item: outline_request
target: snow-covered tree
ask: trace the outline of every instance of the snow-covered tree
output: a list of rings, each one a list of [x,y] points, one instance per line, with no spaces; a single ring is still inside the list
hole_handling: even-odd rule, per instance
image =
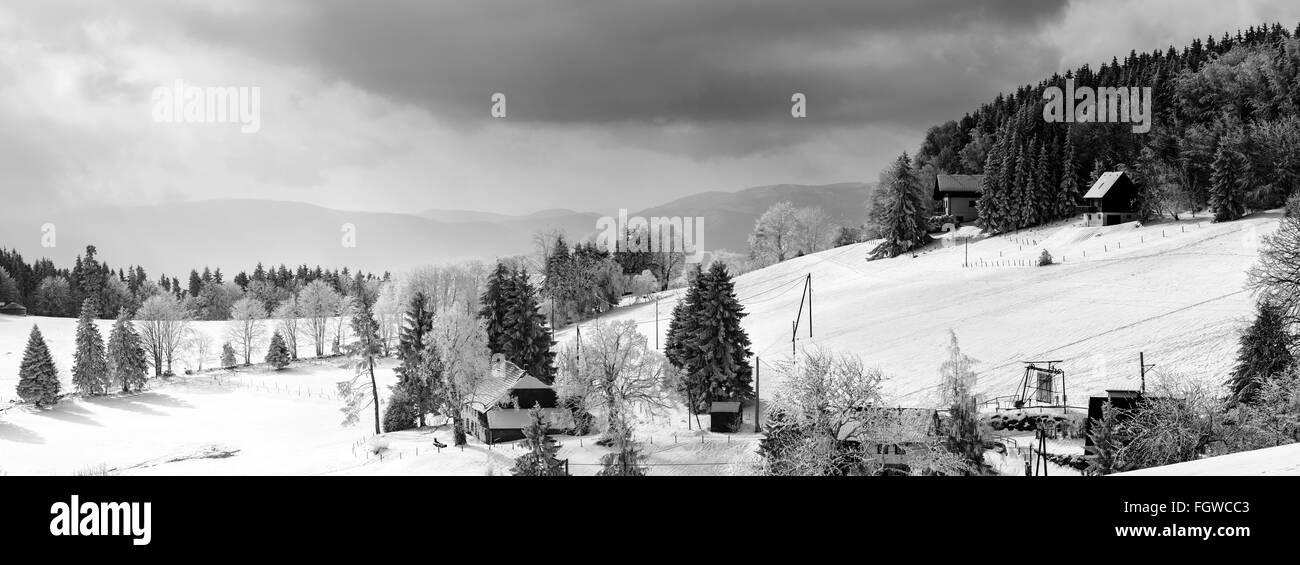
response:
[[[284,339],[292,361],[297,361],[298,355],[298,337],[301,330],[299,306],[297,297],[293,296],[282,301],[274,310],[271,316],[275,319],[277,329]]]
[[[1245,168],[1242,157],[1236,151],[1221,144],[1216,152],[1212,166],[1210,193],[1210,207],[1214,214],[1214,221],[1219,222],[1237,220],[1244,214],[1243,193],[1241,186],[1243,172]]]
[[[102,335],[94,322],[95,302],[88,298],[83,304],[77,327],[75,340],[76,346],[72,371],[72,382],[78,393],[84,396],[100,395],[107,393],[110,383],[108,367]]]
[[[225,342],[222,347],[221,364],[222,368],[227,369],[231,369],[237,366],[238,362],[235,350],[233,346],[229,342]]]
[[[928,211],[925,195],[912,169],[909,157],[903,153],[882,175],[880,188],[876,191],[873,209],[873,223],[877,232],[884,240],[871,254],[872,259],[894,257],[924,245],[929,239],[926,222]]]
[[[978,418],[977,401],[973,391],[977,383],[977,376],[973,368],[976,361],[961,351],[955,331],[950,330],[949,358],[940,366],[941,390],[944,405],[949,407],[947,442],[949,450],[960,456],[974,468],[979,468],[983,461],[983,445],[984,435]]]
[[[606,435],[611,439],[613,451],[602,456],[600,461],[602,466],[601,470],[597,472],[597,476],[644,476],[648,470],[645,464],[646,457],[632,436],[632,429],[629,423],[623,418],[613,423]]]
[[[756,220],[754,228],[749,237],[750,252],[752,257],[767,263],[779,263],[793,256],[798,250],[799,243],[797,211],[791,202],[783,201],[772,205]]]
[[[299,310],[305,329],[315,348],[315,353],[318,358],[324,355],[331,319],[339,309],[342,297],[335,289],[323,280],[317,279],[308,284],[300,293],[298,298]]]
[[[288,366],[290,362],[290,354],[284,339],[278,329],[272,336],[265,359],[265,362],[272,366],[274,369],[279,370]]]
[[[696,414],[706,409],[712,401],[742,401],[753,397],[750,340],[740,321],[746,316],[743,305],[736,296],[733,282],[725,264],[714,262],[703,276],[697,277],[697,305],[686,313],[691,321],[684,327],[677,328],[683,334],[676,346],[680,349],[685,385],[692,390]]]
[[[56,404],[59,400],[60,382],[55,364],[38,326],[34,325],[19,368],[17,391],[19,398],[25,402],[31,402],[40,407]]]
[[[645,336],[638,332],[636,323],[631,320],[608,322],[598,320],[590,326],[584,338],[581,359],[574,361],[575,366],[567,368],[561,393],[567,396],[583,395],[582,409],[588,411],[602,410],[605,414],[607,434],[613,434],[633,409],[662,410],[669,405],[669,388],[666,381],[669,365],[664,357],[649,347]]]
[[[245,366],[250,365],[253,352],[260,344],[265,335],[265,328],[267,313],[261,301],[251,297],[244,297],[234,303],[230,312],[231,321],[229,323],[228,334],[237,351],[242,358]]]
[[[549,440],[547,433],[547,423],[540,407],[536,406],[529,410],[529,424],[523,430],[525,438],[524,443],[527,453],[515,458],[515,463],[511,470],[512,475],[519,476],[552,476],[564,473],[558,469],[559,462],[556,456],[558,452],[558,446]]]
[[[172,362],[184,343],[189,329],[190,318],[173,295],[165,293],[149,297],[136,314],[143,346],[153,365],[155,376],[172,375]]]
[[[463,446],[466,442],[464,410],[468,406],[479,383],[490,369],[491,353],[489,349],[485,324],[480,318],[460,308],[453,307],[436,313],[432,332],[426,339],[426,347],[436,348],[442,357],[442,381],[438,397],[443,402],[442,413],[452,419],[454,444]]]
[[[373,407],[375,434],[382,434],[377,384],[374,371],[376,360],[382,353],[382,346],[380,342],[378,324],[373,315],[374,297],[363,291],[355,300],[354,313],[351,318],[351,327],[358,340],[348,347],[348,354],[353,363],[354,376],[351,380],[338,383],[339,394],[345,399],[345,407],[341,410],[345,413],[344,425],[352,425],[360,419],[360,411],[367,406]]]
[[[1255,319],[1240,338],[1237,362],[1227,383],[1230,402],[1252,404],[1257,393],[1267,381],[1292,370],[1297,364],[1290,347],[1295,338],[1288,331],[1284,313],[1280,307],[1265,300],[1258,303]]]
[[[112,384],[125,393],[137,392],[143,389],[146,380],[148,360],[140,338],[125,310],[123,310],[115,322],[110,334],[107,347],[107,356],[108,370]]]

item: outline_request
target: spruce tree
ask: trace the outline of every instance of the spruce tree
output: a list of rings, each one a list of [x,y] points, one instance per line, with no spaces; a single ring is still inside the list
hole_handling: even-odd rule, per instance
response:
[[[1035,187],[1034,164],[1036,148],[1036,140],[1031,140],[1029,146],[1017,147],[1015,184],[1018,199],[1017,206],[1019,210],[1017,227],[1022,228],[1033,226],[1040,222],[1037,213],[1038,208],[1035,199]]]
[[[1243,199],[1239,186],[1242,168],[1239,155],[1221,143],[1216,151],[1212,167],[1210,193],[1210,207],[1214,214],[1214,222],[1232,221],[1240,218],[1244,212],[1242,203]]]
[[[926,206],[918,180],[913,171],[908,156],[904,152],[894,163],[886,174],[885,185],[879,189],[886,191],[879,217],[881,224],[877,227],[884,241],[870,254],[872,259],[895,257],[905,252],[919,247],[929,241],[926,224]]]
[[[92,299],[87,298],[83,303],[76,331],[74,359],[72,370],[72,382],[78,393],[87,396],[106,394],[111,383],[102,335],[94,321],[93,313],[96,308]]]
[[[539,404],[529,410],[529,425],[523,429],[525,439],[524,444],[528,452],[516,458],[510,473],[516,476],[551,476],[563,473],[558,468],[559,462],[556,456],[560,447],[548,440],[546,421]]]
[[[1061,171],[1059,189],[1057,196],[1056,213],[1059,218],[1066,218],[1073,216],[1079,193],[1078,179],[1075,170],[1075,149],[1067,128],[1064,154],[1061,165]]]
[[[1259,391],[1267,381],[1294,368],[1296,361],[1289,347],[1293,337],[1288,333],[1283,307],[1266,300],[1258,303],[1256,318],[1239,340],[1239,351],[1236,365],[1227,383],[1229,390],[1229,400],[1234,403],[1254,404]]]
[[[393,432],[416,428],[417,415],[414,401],[401,386],[392,386],[388,404],[384,410],[383,421],[383,432]]]
[[[398,353],[400,364],[394,370],[398,377],[398,382],[393,386],[402,390],[402,398],[412,404],[419,426],[425,426],[425,414],[432,412],[436,404],[433,392],[434,388],[428,372],[422,369],[430,364],[426,357],[425,342],[433,327],[433,315],[429,308],[427,297],[421,292],[417,292],[409,303],[399,335]],[[394,390],[394,399],[398,395]]]
[[[19,398],[26,402],[34,403],[38,407],[56,404],[59,400],[60,382],[53,359],[38,327],[34,325],[20,365],[17,392]]]
[[[510,337],[507,343],[502,344],[505,357],[529,374],[548,384],[554,381],[554,353],[550,350],[555,343],[545,317],[541,314],[537,298],[537,292],[529,282],[527,272],[521,268],[513,273],[511,287],[507,302],[507,316],[510,321],[509,328]]]
[[[687,343],[686,377],[702,394],[694,397],[697,413],[714,401],[740,401],[752,398],[752,368],[749,363],[751,342],[740,321],[745,315],[743,306],[735,296],[733,283],[724,263],[715,261],[701,280],[698,308],[693,315],[694,332],[684,338]]]
[[[1121,457],[1124,444],[1120,417],[1122,410],[1107,402],[1102,405],[1102,418],[1091,420],[1088,434],[1093,444],[1088,448],[1086,456],[1089,461],[1087,472],[1092,475],[1106,475],[1126,470],[1126,465],[1122,462]]]
[[[1003,153],[1005,146],[1005,137],[1000,134],[987,155],[980,187],[980,197],[976,203],[979,226],[990,232],[1001,232],[1006,224],[1006,211],[1002,205],[1004,185],[1000,181],[1002,174]]]
[[[222,368],[231,369],[237,366],[238,362],[234,348],[229,342],[223,343],[223,349],[221,359]]]
[[[1046,143],[1040,145],[1035,170],[1035,202],[1036,210],[1040,223],[1052,221],[1058,218],[1056,213],[1055,186],[1050,177],[1050,165],[1048,148]]]
[[[485,291],[480,297],[481,307],[477,315],[485,321],[488,339],[489,349],[494,352],[500,352],[509,321],[507,307],[506,294],[510,291],[511,277],[510,269],[502,262],[498,261],[494,270],[487,279]]]
[[[278,370],[282,369],[290,364],[290,353],[286,343],[281,333],[277,330],[273,335],[265,358],[265,362],[271,365],[274,369]]]
[[[110,333],[107,348],[108,369],[112,385],[119,387],[122,393],[136,392],[142,389],[147,376],[147,357],[142,345],[140,336],[136,331],[127,311],[123,308]]]

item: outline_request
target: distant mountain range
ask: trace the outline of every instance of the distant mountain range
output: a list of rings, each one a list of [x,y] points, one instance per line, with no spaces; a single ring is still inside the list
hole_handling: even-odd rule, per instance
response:
[[[535,233],[560,228],[574,241],[594,234],[599,217],[617,215],[617,210],[590,212],[554,209],[518,216],[464,210],[428,210],[413,214],[341,211],[303,203],[263,200],[226,199],[141,206],[107,205],[47,210],[16,210],[0,224],[0,247],[16,248],[30,261],[43,256],[68,267],[87,244],[96,244],[100,258],[115,268],[129,264],[142,264],[154,278],[162,273],[183,278],[192,268],[219,267],[230,275],[251,268],[259,261],[267,265],[287,264],[399,272],[420,265],[472,259],[488,260],[531,252]],[[775,185],[730,192],[704,192],[633,213],[628,216],[705,217],[705,249],[743,251],[755,220],[771,205],[786,199],[798,206],[821,206],[836,223],[855,225],[865,222],[867,198],[872,184],[842,183],[822,186]],[[42,247],[42,225],[54,224],[56,247]],[[354,236],[355,248],[343,245],[347,236]]]

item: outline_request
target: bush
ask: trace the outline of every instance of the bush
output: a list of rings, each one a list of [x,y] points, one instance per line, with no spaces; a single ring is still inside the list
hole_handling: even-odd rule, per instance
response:
[[[961,222],[957,220],[955,216],[946,215],[939,215],[929,216],[926,221],[928,231],[933,232],[939,232],[944,231],[945,225],[950,224],[956,229],[961,227]]]
[[[412,429],[416,427],[418,416],[415,404],[402,389],[396,389],[392,394],[385,409],[382,424],[385,432],[391,432]]]
[[[1053,264],[1054,260],[1052,256],[1048,251],[1044,249],[1041,253],[1039,257],[1037,265],[1040,266],[1047,266]]]

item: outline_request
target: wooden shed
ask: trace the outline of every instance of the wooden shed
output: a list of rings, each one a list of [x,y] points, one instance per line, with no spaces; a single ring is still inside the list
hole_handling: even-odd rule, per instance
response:
[[[742,402],[734,401],[736,402],[712,402],[709,409],[710,417],[710,431],[721,433],[733,433],[739,431],[743,420],[742,407]]]

